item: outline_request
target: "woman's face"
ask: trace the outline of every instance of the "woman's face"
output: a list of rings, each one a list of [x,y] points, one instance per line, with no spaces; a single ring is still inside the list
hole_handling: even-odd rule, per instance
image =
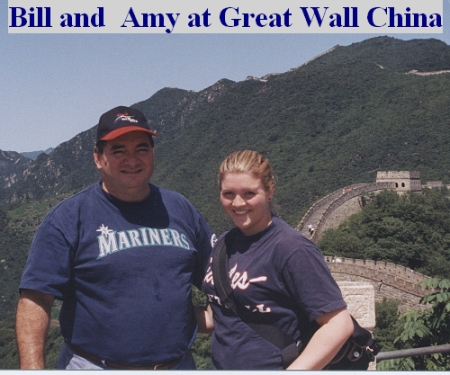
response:
[[[224,210],[238,228],[242,231],[245,236],[255,235],[267,227],[272,221],[270,206],[270,201],[273,195],[274,189],[267,191],[264,188],[260,179],[254,177],[248,173],[226,173],[221,182],[220,200]]]

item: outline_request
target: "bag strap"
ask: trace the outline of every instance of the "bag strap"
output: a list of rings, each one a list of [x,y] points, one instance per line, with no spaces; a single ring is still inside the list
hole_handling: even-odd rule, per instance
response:
[[[254,331],[280,349],[282,353],[283,368],[287,368],[298,356],[301,350],[301,342],[297,342],[284,332],[274,325],[261,323],[252,322],[252,314],[250,310],[240,304],[235,298],[231,284],[228,268],[228,254],[227,249],[230,249],[236,234],[237,228],[231,230],[218,241],[214,249],[212,265],[214,285],[221,304],[226,308],[233,311],[245,323],[251,327]]]
[[[228,262],[227,245],[230,249],[235,235],[235,229],[232,229],[221,238],[216,244],[214,248],[212,265],[214,285],[219,298],[220,298],[220,303],[237,314],[233,292],[228,272]]]
[[[283,363],[283,368],[287,368],[298,356],[304,347],[301,341],[297,342],[284,332],[274,325],[253,322],[254,314],[236,300],[231,285],[228,268],[228,254],[238,229],[236,227],[230,231],[217,242],[214,248],[212,265],[214,285],[221,304],[226,308],[233,311],[240,319],[266,340],[270,342],[281,350]],[[347,343],[353,343],[365,349],[370,361],[373,361],[381,348],[370,332],[359,325],[352,315],[352,319],[354,326],[354,332],[341,349],[334,359],[324,369],[332,368],[333,363],[340,361],[348,348]],[[313,334],[318,327],[310,327],[311,331],[307,335],[307,343],[309,337]],[[307,328],[302,330],[307,332]]]

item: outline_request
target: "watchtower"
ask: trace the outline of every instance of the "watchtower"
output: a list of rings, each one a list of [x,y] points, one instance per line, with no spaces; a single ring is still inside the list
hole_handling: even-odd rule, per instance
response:
[[[419,171],[379,171],[377,173],[376,182],[395,182],[395,191],[400,194],[408,192],[422,193],[422,188]]]

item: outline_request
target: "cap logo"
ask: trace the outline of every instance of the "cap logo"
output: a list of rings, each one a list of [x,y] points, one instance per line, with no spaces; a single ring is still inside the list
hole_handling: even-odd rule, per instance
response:
[[[133,118],[135,116],[131,116],[127,113],[118,113],[114,122],[114,124],[116,124],[121,121],[125,121],[133,123],[138,123],[139,121]]]

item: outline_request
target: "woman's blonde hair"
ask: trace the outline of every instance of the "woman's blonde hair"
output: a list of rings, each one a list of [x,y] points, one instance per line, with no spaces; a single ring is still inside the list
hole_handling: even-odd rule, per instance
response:
[[[249,173],[256,178],[260,179],[265,190],[269,191],[274,188],[275,184],[275,177],[274,179],[272,168],[267,158],[255,151],[249,150],[240,150],[234,152],[226,157],[220,165],[218,179],[219,186],[221,189],[221,183],[227,173]]]

